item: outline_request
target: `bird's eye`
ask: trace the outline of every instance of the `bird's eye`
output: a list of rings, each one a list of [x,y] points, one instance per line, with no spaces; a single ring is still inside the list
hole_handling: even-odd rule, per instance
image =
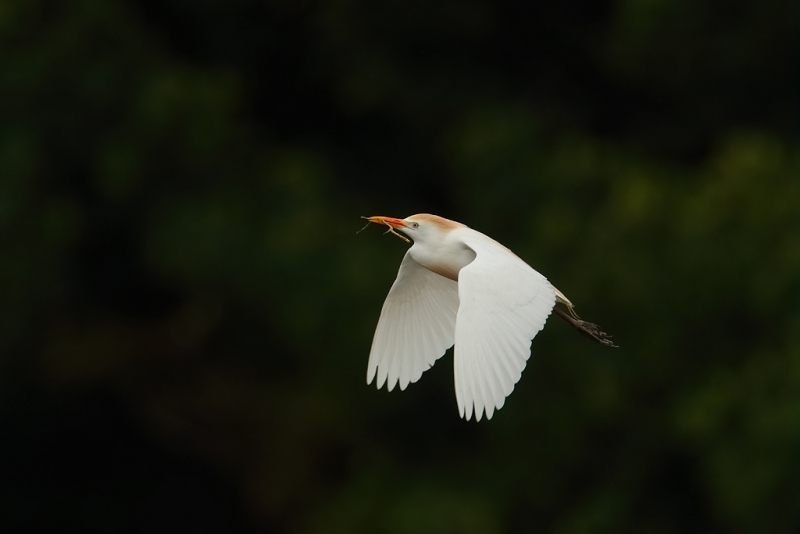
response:
[[[419,227],[419,224],[416,222],[412,222],[411,225],[411,227],[415,229]]]

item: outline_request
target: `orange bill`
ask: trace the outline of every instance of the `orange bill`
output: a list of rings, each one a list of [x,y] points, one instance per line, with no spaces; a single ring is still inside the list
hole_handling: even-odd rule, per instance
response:
[[[393,228],[404,228],[408,225],[401,219],[394,218],[390,217],[378,216],[374,216],[372,217],[367,217],[366,219],[371,222],[379,224],[383,224]]]

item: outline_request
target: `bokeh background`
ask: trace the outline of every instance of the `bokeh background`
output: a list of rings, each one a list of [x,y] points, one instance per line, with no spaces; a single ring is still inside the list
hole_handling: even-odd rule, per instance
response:
[[[3,532],[528,533],[797,532],[800,492],[800,145],[798,138],[798,10],[790,0],[359,1],[355,0],[3,0],[0,4],[0,521]],[[404,216],[432,212],[467,224],[507,244],[569,296],[583,316],[615,335],[616,351],[593,344],[554,318],[535,340],[527,370],[503,409],[489,422],[458,419],[450,353],[402,394],[364,385],[373,327],[407,245],[373,226],[360,233],[362,215]]]

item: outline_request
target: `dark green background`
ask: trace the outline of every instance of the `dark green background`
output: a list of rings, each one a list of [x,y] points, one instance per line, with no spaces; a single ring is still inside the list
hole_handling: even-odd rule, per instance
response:
[[[3,0],[0,7],[0,523],[1,531],[383,533],[617,533],[796,532],[800,497],[800,145],[798,141],[798,9],[790,0],[449,1],[265,0]],[[508,245],[570,297],[582,315],[615,335],[616,351],[591,343],[554,318],[535,340],[527,370],[503,409],[491,421],[465,422],[457,417],[450,353],[403,394],[365,386],[367,356],[379,311],[407,245],[373,227],[357,235],[362,215],[404,216],[429,211],[467,224]]]

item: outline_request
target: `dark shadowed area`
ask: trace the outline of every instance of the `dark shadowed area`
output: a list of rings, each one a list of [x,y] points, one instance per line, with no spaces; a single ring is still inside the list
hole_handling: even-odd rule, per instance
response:
[[[296,533],[794,533],[800,528],[800,167],[798,7],[788,0],[446,1],[274,0],[3,0],[0,7],[0,524],[1,532]],[[618,350],[595,345],[554,316],[534,341],[527,369],[501,411],[479,423],[459,420],[454,391],[452,350],[403,393],[365,385],[367,357],[381,306],[408,245],[372,226],[359,233],[364,215],[408,216],[424,211],[463,222],[507,245],[569,296],[583,317],[613,334]]]

